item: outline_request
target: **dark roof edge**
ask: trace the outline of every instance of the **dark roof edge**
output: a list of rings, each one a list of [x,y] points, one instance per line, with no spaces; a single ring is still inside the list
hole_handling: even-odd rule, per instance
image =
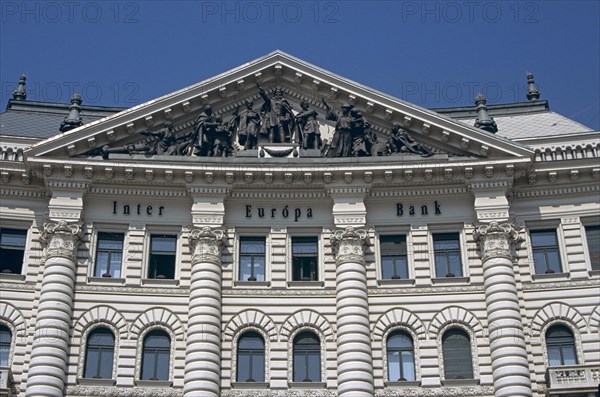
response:
[[[510,115],[549,111],[549,105],[547,100],[538,100],[534,101],[520,102],[512,103],[487,105],[488,113],[493,116]],[[438,108],[431,108],[429,110],[446,115],[452,118],[473,118],[477,116],[477,106],[462,106],[460,107]]]
[[[5,110],[15,110],[38,111],[46,112],[59,111],[62,113],[69,110],[70,103],[63,103],[39,101],[21,100],[9,99]],[[112,107],[108,106],[86,105],[83,104],[80,106],[82,111],[94,112],[113,113],[119,112],[129,108],[125,107]]]

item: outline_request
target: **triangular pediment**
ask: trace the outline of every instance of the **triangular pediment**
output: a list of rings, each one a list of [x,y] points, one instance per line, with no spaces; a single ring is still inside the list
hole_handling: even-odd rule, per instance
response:
[[[282,89],[283,97],[297,115],[301,110],[300,103],[305,100],[317,114],[317,118],[324,139],[331,139],[336,127],[336,121],[325,120],[327,111],[321,99],[325,99],[332,109],[340,109],[343,104],[350,104],[370,125],[370,129],[380,143],[388,139],[393,125],[397,124],[418,145],[431,149],[436,153],[444,153],[457,156],[494,159],[511,158],[529,158],[532,153],[530,149],[503,138],[369,88],[309,64],[282,52],[278,51],[199,83],[40,142],[26,152],[27,158],[67,158],[99,155],[102,148],[117,148],[151,140],[149,132],[156,132],[162,129],[166,122],[172,123],[174,134],[179,137],[190,136],[194,130],[194,123],[207,104],[211,106],[215,115],[221,115],[225,123],[231,120],[236,109],[244,109],[246,99],[254,100],[254,110],[259,113],[264,100],[259,91],[258,84],[271,96],[276,88]],[[243,151],[243,146],[236,141],[234,145],[236,150]]]

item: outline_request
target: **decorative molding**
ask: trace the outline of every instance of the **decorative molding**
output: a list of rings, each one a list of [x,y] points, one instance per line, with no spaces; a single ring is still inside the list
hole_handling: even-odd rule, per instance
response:
[[[180,320],[178,316],[169,310],[162,308],[152,308],[142,313],[135,319],[130,328],[129,339],[136,340],[141,340],[140,335],[144,333],[146,329],[153,326],[160,325],[165,327],[170,330],[177,340],[183,341],[185,332],[183,323]]]
[[[367,241],[368,232],[363,229],[355,229],[351,226],[344,229],[337,229],[331,236],[331,242],[335,257],[338,265],[342,263],[353,262],[365,265],[364,256],[364,247]]]
[[[532,335],[540,335],[542,329],[550,322],[560,320],[570,323],[582,333],[586,330],[587,323],[578,311],[574,308],[566,304],[556,302],[548,304],[539,310],[534,316],[530,324],[530,331]]]
[[[489,396],[494,395],[494,390],[493,386],[465,386],[461,387],[454,387],[416,388],[411,387],[393,388],[386,388],[375,392],[375,397],[468,397],[472,396],[476,397],[483,396]]]
[[[464,308],[457,306],[449,306],[440,311],[434,316],[429,325],[429,334],[433,339],[439,335],[439,330],[450,324],[462,324],[464,325],[474,332],[477,337],[483,337],[483,328],[481,323],[474,314]]]
[[[404,327],[409,329],[420,339],[425,339],[426,335],[425,328],[422,322],[417,315],[407,310],[398,308],[394,309],[391,309],[378,318],[372,329],[372,338],[374,342],[382,340],[384,335],[392,328]]]
[[[67,395],[82,396],[102,396],[109,397],[113,396],[126,397],[182,397],[184,392],[180,389],[168,388],[144,388],[142,387],[128,388],[112,386],[86,386],[79,385],[67,387]]]
[[[102,285],[78,283],[75,287],[75,292],[87,292],[98,293],[115,294],[142,295],[173,296],[171,295],[184,296],[189,295],[189,288],[173,288],[151,287],[116,285]],[[35,289],[35,284],[31,287],[26,289]],[[2,286],[0,283],[0,289]]]
[[[271,317],[261,311],[252,309],[248,309],[239,313],[230,320],[225,327],[224,334],[224,340],[229,341],[233,340],[235,335],[239,333],[243,329],[250,326],[261,329],[269,338],[273,342],[277,340],[277,329]]]
[[[100,305],[90,309],[81,315],[74,326],[74,333],[81,336],[86,329],[95,324],[104,323],[112,325],[118,332],[120,339],[126,339],[128,335],[128,329],[127,322],[122,314],[112,307],[105,305]]]
[[[260,390],[244,389],[242,390],[228,390],[221,393],[221,397],[301,397],[337,397],[337,392],[333,390],[289,389],[291,390]]]
[[[69,224],[65,221],[60,221],[56,223],[45,223],[40,238],[41,242],[47,246],[46,255],[45,254],[46,259],[53,257],[64,257],[76,263],[76,254],[78,245],[83,234],[80,224]]]
[[[519,241],[519,233],[512,224],[508,223],[499,224],[497,221],[492,221],[488,224],[483,224],[478,226],[474,231],[474,239],[479,242],[482,254],[482,263],[492,258],[505,258],[511,260],[513,259],[511,247],[512,243]]]
[[[591,185],[569,186],[565,186],[561,187],[540,189],[534,190],[512,191],[512,196],[516,198],[531,198],[543,196],[566,196],[574,194],[585,194],[589,193],[600,192],[600,184],[593,184]]]
[[[301,327],[308,327],[316,329],[324,336],[325,340],[333,341],[335,337],[335,331],[324,316],[316,311],[308,309],[300,310],[289,316],[280,327],[280,341],[289,341],[292,334]]]
[[[447,187],[424,189],[421,188],[396,190],[374,190],[369,192],[370,197],[380,197],[413,196],[421,196],[425,197],[429,196],[452,195],[464,195],[469,193],[469,189],[464,186],[454,186],[450,187]]]
[[[8,189],[4,188],[0,190],[0,196],[5,196],[24,197],[38,199],[47,199],[48,195],[47,191],[43,190],[28,190]]]
[[[127,187],[103,186],[92,186],[88,192],[92,194],[110,195],[129,196],[143,196],[166,197],[187,197],[189,193],[184,189],[179,190],[169,189],[170,190],[162,189],[139,189]]]
[[[226,236],[226,233],[220,229],[215,229],[208,227],[204,227],[200,229],[195,228],[190,231],[188,238],[192,255],[192,264],[201,262],[204,263],[212,263],[220,265],[221,263],[221,247]]]
[[[568,289],[584,287],[591,287],[598,288],[598,280],[563,280],[559,281],[540,283],[536,282],[530,283],[523,283],[523,290],[533,290],[556,289]]]
[[[277,185],[272,186],[273,191],[235,191],[231,192],[230,197],[233,199],[322,199],[327,197],[326,193],[322,191],[298,191],[286,192],[277,189]]]

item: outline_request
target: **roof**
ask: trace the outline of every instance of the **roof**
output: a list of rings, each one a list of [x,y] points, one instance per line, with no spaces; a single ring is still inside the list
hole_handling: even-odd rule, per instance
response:
[[[64,119],[69,113],[69,104],[49,102],[18,100],[10,99],[6,110],[0,114],[0,135],[9,136],[35,138],[39,138],[43,139],[51,137],[60,133],[59,128]],[[84,124],[97,120],[126,109],[118,107],[88,106],[82,105],[80,115]]]

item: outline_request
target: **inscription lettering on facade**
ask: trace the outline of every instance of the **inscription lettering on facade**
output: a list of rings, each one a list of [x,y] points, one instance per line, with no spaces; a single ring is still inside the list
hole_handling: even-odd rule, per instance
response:
[[[144,205],[140,204],[134,205],[126,204],[120,205],[117,201],[113,201],[113,215],[143,215],[152,216],[154,215],[163,216],[164,206],[159,206],[156,212],[156,208],[151,205]]]
[[[254,211],[252,205],[245,205],[245,218],[252,218],[254,214],[260,218],[293,218],[295,223],[296,222],[304,217],[308,219],[313,217],[313,208],[308,208],[305,210],[298,208],[290,209],[288,205],[287,205],[281,209],[275,208],[267,209],[263,207],[258,207]]]
[[[442,215],[441,206],[436,199],[434,202],[433,207],[425,204],[420,206],[410,205],[405,205],[402,203],[396,203],[396,216],[402,216],[406,215],[413,216],[419,214],[423,216],[432,214],[437,215]]]

